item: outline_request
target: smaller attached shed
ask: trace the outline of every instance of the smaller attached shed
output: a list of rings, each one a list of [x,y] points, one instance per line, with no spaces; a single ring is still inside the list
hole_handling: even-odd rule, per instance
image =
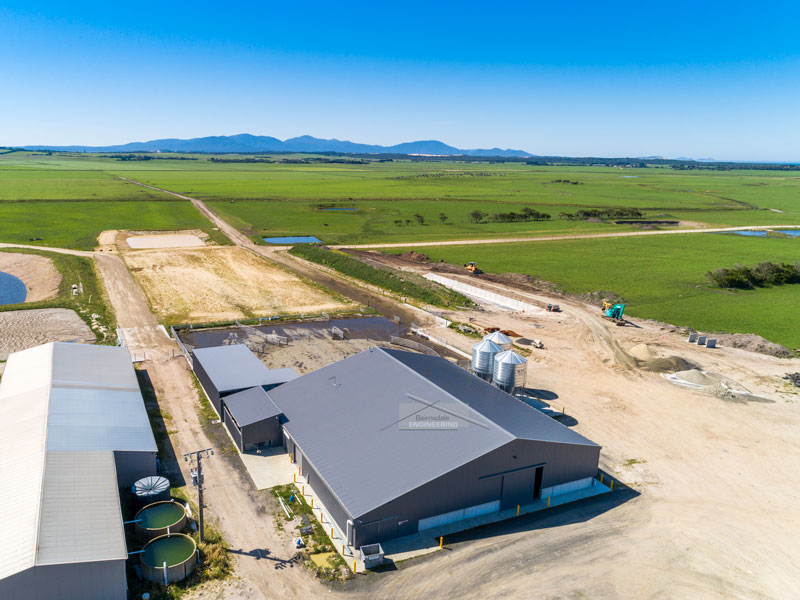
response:
[[[232,394],[254,387],[260,387],[267,390],[297,378],[298,374],[292,368],[268,369],[245,344],[232,345],[203,348],[198,348],[193,351],[193,370],[220,418],[224,420],[224,413],[221,399]]]
[[[264,447],[282,446],[282,432],[280,420],[283,413],[275,404],[262,387],[254,387],[243,391],[226,396],[223,401],[224,413],[224,422],[240,451],[252,451]]]

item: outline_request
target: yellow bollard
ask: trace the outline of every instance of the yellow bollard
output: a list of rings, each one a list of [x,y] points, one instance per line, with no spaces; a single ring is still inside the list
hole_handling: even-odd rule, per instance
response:
[[[333,527],[331,527],[330,534],[331,539],[333,539],[334,536],[334,532]]]
[[[516,516],[519,516],[520,510],[520,506],[518,503],[516,511]]]
[[[353,561],[353,573],[357,572],[356,571],[356,561]]]
[[[604,476],[601,472],[600,477],[600,482],[602,485],[604,478]]]
[[[314,499],[312,496],[311,501],[310,507],[313,509]]]
[[[551,501],[551,497],[549,496],[548,495],[547,504],[548,509],[550,506]]]
[[[296,483],[296,474],[294,474],[293,477],[293,482]]]
[[[290,460],[290,462],[294,462],[293,459],[293,454],[291,453],[289,454]]]
[[[614,484],[614,480],[612,479],[610,483],[610,491],[613,491]]]
[[[298,465],[298,474],[302,476],[302,470],[301,465]]]
[[[344,557],[345,551],[345,545],[343,542],[342,547],[342,554]]]
[[[322,510],[320,513],[320,522],[324,524],[324,518]]]
[[[443,548],[443,536],[441,536],[440,539],[440,549]]]
[[[302,495],[306,495],[304,493],[304,485],[301,485],[301,488],[302,492],[301,490]]]

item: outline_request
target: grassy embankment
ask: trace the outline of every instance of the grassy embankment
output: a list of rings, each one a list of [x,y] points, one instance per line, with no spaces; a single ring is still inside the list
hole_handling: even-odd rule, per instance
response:
[[[470,300],[458,293],[413,274],[391,269],[383,269],[370,266],[339,251],[327,249],[313,244],[301,244],[293,247],[289,252],[294,255],[319,264],[327,266],[345,275],[387,290],[401,297],[414,299],[427,304],[441,307],[468,306],[472,304]]]
[[[610,291],[625,297],[628,305],[626,312],[632,316],[652,319],[706,331],[741,333],[754,333],[791,348],[800,348],[800,325],[796,317],[800,299],[800,285],[732,291],[711,287],[706,277],[708,271],[738,263],[754,264],[763,261],[795,263],[800,260],[800,240],[780,237],[751,238],[729,234],[689,234],[674,236],[578,240],[536,243],[415,248],[435,259],[457,264],[473,259],[487,272],[501,273],[512,272],[529,274],[555,283],[567,293],[578,294],[601,290]]]
[[[100,283],[93,260],[89,258],[30,249],[9,249],[0,250],[4,252],[40,255],[52,261],[62,277],[56,297],[48,300],[27,303],[0,305],[0,311],[37,309],[42,308],[64,308],[73,310],[86,322],[96,335],[98,344],[115,344],[116,340],[115,320],[113,310]],[[73,295],[71,285],[80,283],[84,293]],[[91,315],[97,315],[96,319]]]
[[[320,579],[330,581],[346,577],[351,574],[345,561],[342,557],[332,546],[333,542],[317,519],[312,509],[294,484],[275,486],[271,491],[276,498],[280,497],[297,517],[306,516],[313,531],[310,535],[301,536],[300,531],[302,524],[298,523],[290,534],[294,537],[302,537],[306,547],[302,552],[305,559],[305,565],[313,570]],[[276,526],[282,530],[289,520],[281,508],[276,511]],[[315,562],[312,555],[324,555],[324,560]]]

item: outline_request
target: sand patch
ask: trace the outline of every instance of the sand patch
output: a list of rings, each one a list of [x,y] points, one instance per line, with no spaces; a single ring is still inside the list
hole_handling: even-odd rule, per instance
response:
[[[72,310],[59,308],[53,309],[37,309],[0,312],[0,329],[3,333],[0,337],[0,360],[6,360],[9,354],[42,344],[55,341],[76,342],[94,342],[96,338],[94,334],[86,323]]]
[[[244,249],[236,247],[208,247],[195,249],[157,250],[126,253],[125,260],[147,296],[155,312],[171,322],[192,322],[227,321],[254,316],[332,311],[354,305],[339,301],[324,291]]]
[[[642,343],[637,345],[633,347],[629,350],[629,354],[640,360],[645,361],[649,361],[653,359],[658,357],[658,355],[651,347],[646,344]]]
[[[50,299],[56,296],[61,282],[61,276],[51,259],[39,255],[4,252],[0,252],[0,270],[15,276],[25,283],[27,290],[27,295],[25,302],[33,302]]]
[[[204,241],[196,235],[192,234],[166,234],[162,235],[152,235],[132,236],[128,237],[126,241],[129,247],[133,249],[181,248],[182,247],[198,247],[205,246]]]

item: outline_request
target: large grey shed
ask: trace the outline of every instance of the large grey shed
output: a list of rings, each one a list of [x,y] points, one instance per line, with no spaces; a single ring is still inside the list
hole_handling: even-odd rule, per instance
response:
[[[292,368],[268,369],[245,344],[230,345],[193,349],[193,369],[200,383],[220,418],[224,420],[224,414],[221,399],[226,396],[253,387],[261,387],[267,390],[297,378],[298,374]]]
[[[129,353],[125,348],[63,343],[50,343],[9,355],[0,388],[0,407],[4,415],[0,429],[0,506],[4,507],[3,542],[0,546],[0,598],[26,598],[110,600],[127,598],[125,567],[127,554],[118,489],[156,471],[156,446]]]
[[[225,397],[222,401],[224,408],[224,422],[240,451],[252,451],[264,447],[280,446],[282,442],[282,434],[280,420],[282,413],[262,387],[254,387]]]
[[[590,486],[597,471],[600,446],[443,358],[385,348],[373,348],[298,378],[268,393],[284,416],[284,443],[333,519],[346,534],[349,544],[356,547],[414,533],[474,516],[533,502],[538,497],[552,496]]]

